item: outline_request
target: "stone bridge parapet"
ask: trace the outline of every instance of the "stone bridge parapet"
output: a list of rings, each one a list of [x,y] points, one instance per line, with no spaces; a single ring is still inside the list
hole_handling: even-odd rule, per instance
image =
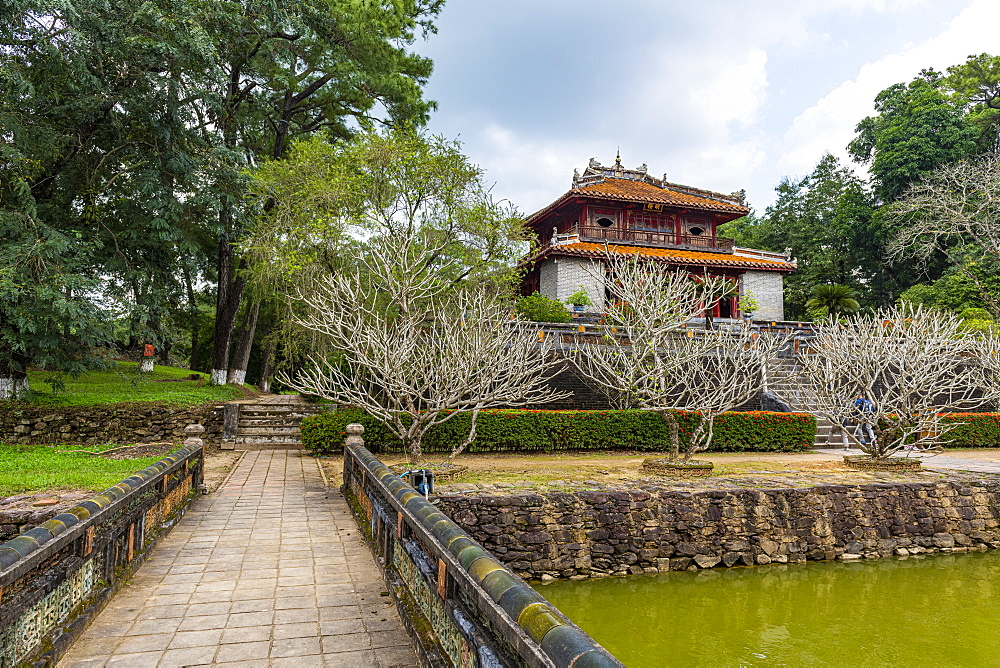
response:
[[[432,665],[477,666],[619,666],[623,665],[500,562],[365,448],[360,437],[362,425],[349,425],[345,451],[344,490],[375,554],[379,557],[392,592],[399,602],[403,618],[418,616],[421,620],[412,627]]]
[[[127,578],[136,570],[162,534],[174,525],[201,488],[204,462],[204,444],[199,436],[205,429],[200,425],[189,425],[185,447],[21,535],[0,545],[0,667],[30,664],[53,665]]]

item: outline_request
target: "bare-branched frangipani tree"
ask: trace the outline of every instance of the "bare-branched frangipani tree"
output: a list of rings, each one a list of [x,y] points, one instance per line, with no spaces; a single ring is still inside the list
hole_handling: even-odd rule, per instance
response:
[[[981,157],[944,165],[915,185],[888,210],[900,220],[901,225],[889,248],[890,253],[900,256],[912,256],[923,261],[930,261],[943,252],[951,263],[976,285],[982,298],[996,317],[1000,317],[1000,298],[979,268],[992,268],[1000,259],[1000,154],[988,154]]]
[[[875,439],[869,442],[848,430],[847,435],[863,452],[876,459],[886,458],[910,445],[921,446],[946,442],[946,433],[959,423],[942,421],[942,415],[951,411],[974,408],[995,399],[996,389],[980,351],[977,335],[962,330],[960,318],[955,315],[905,303],[899,307],[849,317],[845,322],[824,321],[817,326],[815,338],[801,357],[801,381],[813,394],[816,413],[837,424],[859,424],[858,433],[875,432]]]
[[[658,412],[667,423],[670,434],[669,460],[681,458],[678,410],[696,412],[699,420],[688,437],[683,462],[712,445],[715,418],[747,401],[761,390],[765,366],[776,356],[784,338],[743,329],[711,332],[679,329],[689,318],[711,307],[733,288],[728,280],[709,277],[694,277],[685,272],[668,272],[652,262],[609,255],[607,285],[612,297],[607,316],[614,325],[602,339],[579,338],[573,360],[579,372],[619,405],[635,407]]]
[[[297,323],[325,339],[331,354],[311,357],[308,365],[283,381],[296,390],[360,408],[385,424],[406,446],[411,464],[420,462],[422,438],[430,428],[468,412],[471,416],[471,429],[466,439],[452,450],[452,459],[475,439],[477,418],[483,409],[542,403],[566,397],[547,383],[559,370],[548,343],[540,341],[537,328],[511,320],[511,309],[485,287],[458,290],[434,269],[438,248],[415,243],[410,237],[372,243],[370,256],[363,261],[365,272],[347,272],[322,278],[318,288],[299,296],[308,308]]]

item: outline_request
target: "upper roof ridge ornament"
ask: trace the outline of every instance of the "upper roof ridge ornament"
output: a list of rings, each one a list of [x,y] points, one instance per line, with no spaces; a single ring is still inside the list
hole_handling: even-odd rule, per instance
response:
[[[589,158],[587,167],[582,173],[574,169],[571,189],[576,190],[584,187],[603,183],[609,179],[625,180],[645,183],[669,192],[692,196],[733,206],[746,207],[746,193],[742,190],[727,194],[706,190],[669,182],[665,171],[661,179],[648,174],[648,166],[645,162],[635,169],[623,168],[619,149],[613,166],[604,166],[595,158]]]

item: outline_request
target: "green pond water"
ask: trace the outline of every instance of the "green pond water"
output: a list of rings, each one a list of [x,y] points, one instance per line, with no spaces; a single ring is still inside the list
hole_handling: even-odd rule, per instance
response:
[[[1000,553],[992,552],[877,560],[858,563],[828,562],[684,572],[534,585],[538,591],[630,668],[653,666],[1000,666]]]

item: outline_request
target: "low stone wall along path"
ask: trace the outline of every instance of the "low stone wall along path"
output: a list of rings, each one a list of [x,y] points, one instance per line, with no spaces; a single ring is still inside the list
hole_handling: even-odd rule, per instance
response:
[[[120,591],[65,657],[59,666],[195,666],[202,665],[263,666],[416,666],[418,659],[389,596],[381,596],[386,587],[342,496],[332,492],[328,499],[316,461],[296,451],[249,451],[220,491],[198,500],[137,573],[131,583]]]

